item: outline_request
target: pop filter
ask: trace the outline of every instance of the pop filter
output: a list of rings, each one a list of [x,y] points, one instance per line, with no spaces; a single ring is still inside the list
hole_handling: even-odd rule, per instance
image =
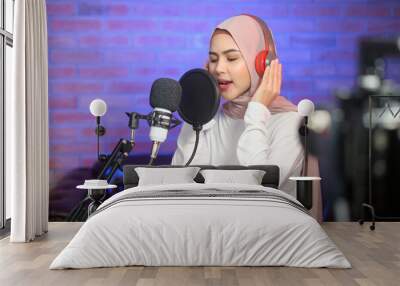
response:
[[[178,111],[179,114],[184,121],[193,126],[193,130],[201,129],[203,125],[209,122],[215,115],[218,110],[220,102],[220,98],[216,82],[212,75],[207,71],[203,69],[198,68],[187,71],[179,80],[182,88],[182,95]]]

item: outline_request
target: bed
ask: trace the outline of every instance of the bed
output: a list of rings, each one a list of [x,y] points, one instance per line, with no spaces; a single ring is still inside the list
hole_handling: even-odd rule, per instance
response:
[[[257,169],[265,171],[261,185],[229,183],[205,183],[200,173],[196,175],[193,183],[167,184],[144,186],[138,185],[137,166],[124,166],[124,180],[125,190],[107,199],[87,221],[71,241],[50,265],[50,269],[109,267],[136,265],[153,266],[276,266],[350,268],[350,264],[343,254],[330,239],[319,224],[295,198],[277,189],[279,178],[279,168],[275,166],[218,166],[197,166],[202,169]],[[179,168],[183,166],[173,166]]]

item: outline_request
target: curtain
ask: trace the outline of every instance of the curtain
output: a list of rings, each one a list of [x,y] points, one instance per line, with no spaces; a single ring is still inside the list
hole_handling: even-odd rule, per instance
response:
[[[49,147],[48,140],[48,66],[46,6],[45,0],[19,0],[15,3],[14,42],[13,54],[15,63],[12,76],[13,80],[13,91],[10,97],[6,99],[6,164],[7,168],[6,179],[6,187],[11,189],[11,242],[28,242],[48,231],[49,165],[48,160]]]

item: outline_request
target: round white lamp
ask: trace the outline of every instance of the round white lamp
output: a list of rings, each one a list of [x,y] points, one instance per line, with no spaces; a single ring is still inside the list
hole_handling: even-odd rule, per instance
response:
[[[106,131],[106,129],[101,125],[100,124],[100,118],[106,114],[107,110],[107,105],[105,101],[101,99],[94,99],[90,104],[89,108],[92,115],[96,117],[96,127],[95,132],[97,136],[97,156],[98,160],[103,160],[105,156],[100,156],[100,141],[99,137],[104,135]]]
[[[90,104],[90,111],[93,116],[99,117],[104,116],[107,110],[107,106],[105,101],[101,99],[94,99]]]
[[[311,100],[307,99],[302,99],[298,104],[298,112],[301,116],[308,117],[314,112],[315,108],[314,104]]]

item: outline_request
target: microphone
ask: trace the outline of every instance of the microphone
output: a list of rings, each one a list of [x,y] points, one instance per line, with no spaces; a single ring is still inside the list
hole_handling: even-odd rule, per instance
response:
[[[167,78],[159,78],[152,84],[150,96],[150,105],[155,109],[149,116],[150,131],[149,136],[153,144],[151,152],[150,161],[149,165],[151,165],[156,158],[161,144],[167,139],[168,130],[176,126],[181,121],[173,119],[172,113],[177,110],[181,100],[182,92],[181,84],[175,80]],[[171,123],[175,125],[171,126]]]

